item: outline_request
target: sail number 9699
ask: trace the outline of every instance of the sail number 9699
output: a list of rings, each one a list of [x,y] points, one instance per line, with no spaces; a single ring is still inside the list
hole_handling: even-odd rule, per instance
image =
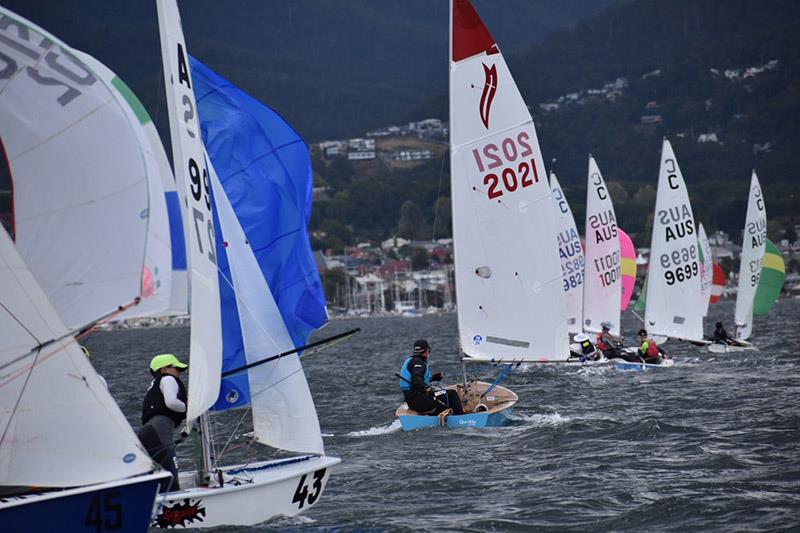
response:
[[[476,148],[471,151],[479,174],[483,174],[483,185],[488,186],[487,193],[489,199],[497,199],[506,192],[513,192],[520,188],[524,188],[532,185],[540,180],[533,153],[528,132],[522,131],[514,137],[507,137],[498,144],[488,143],[480,149]],[[488,170],[494,170],[494,172],[485,172]]]

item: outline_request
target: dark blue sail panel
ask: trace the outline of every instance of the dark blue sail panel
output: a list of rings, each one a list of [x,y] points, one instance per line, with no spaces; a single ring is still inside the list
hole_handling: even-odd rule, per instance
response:
[[[194,58],[190,58],[192,75],[204,143],[220,181],[251,247],[260,269],[271,291],[287,330],[295,346],[306,344],[311,333],[327,321],[323,288],[311,252],[307,229],[311,206],[311,166],[306,145],[296,132],[276,113],[227,82]],[[223,372],[246,364],[241,341],[229,343],[226,337],[228,313],[223,288],[229,282],[221,280],[223,335]],[[218,231],[218,258],[226,254]],[[224,379],[219,403],[231,404],[224,400],[226,384]]]

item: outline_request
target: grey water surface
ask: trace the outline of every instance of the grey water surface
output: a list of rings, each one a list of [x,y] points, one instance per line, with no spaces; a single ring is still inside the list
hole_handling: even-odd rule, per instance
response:
[[[446,382],[460,379],[456,315],[335,320],[313,337],[320,338],[360,326],[361,334],[303,359],[324,435],[326,453],[342,458],[318,504],[297,518],[277,520],[254,528],[220,528],[215,531],[322,530],[381,529],[385,530],[494,531],[566,530],[579,531],[767,531],[800,529],[800,330],[800,300],[781,300],[768,317],[756,317],[752,351],[717,356],[693,345],[671,341],[665,346],[678,362],[674,368],[632,373],[605,366],[532,365],[518,368],[504,384],[520,395],[509,427],[482,429],[434,429],[403,433],[392,415],[401,398],[395,373],[416,337],[428,338],[434,349],[429,362],[433,371],[444,371]],[[170,351],[185,359],[188,349],[188,328],[165,328],[94,333],[87,341],[95,367],[109,382],[110,390],[137,430],[141,399],[150,381],[147,368],[151,356]],[[224,464],[239,462],[255,453],[260,460],[276,453],[241,437],[230,440]],[[241,418],[242,411],[214,416],[217,446],[223,446]],[[712,307],[706,328],[709,333],[718,318],[732,331],[733,300],[725,300]],[[192,446],[186,442],[178,448],[183,468],[191,468]],[[470,366],[471,373],[492,381],[499,368]],[[625,312],[624,333],[633,340],[640,323]],[[247,416],[237,433],[250,431]]]

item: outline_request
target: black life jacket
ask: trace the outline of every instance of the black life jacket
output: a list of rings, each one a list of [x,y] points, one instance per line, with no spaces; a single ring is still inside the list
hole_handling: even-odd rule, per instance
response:
[[[187,394],[185,386],[179,378],[166,374],[158,374],[152,382],[150,387],[145,395],[143,402],[142,417],[142,425],[146,424],[151,418],[157,415],[163,415],[172,419],[176,427],[186,418],[186,412],[182,413],[171,410],[166,406],[163,394],[160,389],[160,383],[163,378],[168,377],[175,379],[179,387],[178,398],[185,403],[187,402]]]
[[[582,341],[580,344],[582,351],[583,355],[588,355],[594,352],[596,348],[592,345],[591,341],[587,339],[587,340]]]

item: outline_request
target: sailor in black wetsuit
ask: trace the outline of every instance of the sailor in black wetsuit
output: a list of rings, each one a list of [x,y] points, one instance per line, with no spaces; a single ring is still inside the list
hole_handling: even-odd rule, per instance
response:
[[[172,474],[172,479],[161,483],[161,491],[180,491],[174,434],[175,430],[186,417],[187,403],[187,390],[178,375],[189,366],[179,361],[173,354],[163,354],[154,357],[149,367],[154,378],[144,398],[142,414],[142,428],[137,435],[153,459]]]
[[[713,335],[713,339],[714,343],[723,344],[732,344],[730,339],[728,335],[721,322],[717,322],[715,325],[715,330]]]
[[[443,376],[440,372],[431,375],[427,362],[431,349],[427,341],[422,339],[416,341],[413,346],[413,355],[405,359],[400,370],[400,387],[403,392],[404,398],[410,409],[426,415],[436,415],[444,411],[449,407],[455,415],[463,414],[463,408],[458,393],[454,390],[440,390],[435,392],[429,388],[431,381],[440,381]]]

